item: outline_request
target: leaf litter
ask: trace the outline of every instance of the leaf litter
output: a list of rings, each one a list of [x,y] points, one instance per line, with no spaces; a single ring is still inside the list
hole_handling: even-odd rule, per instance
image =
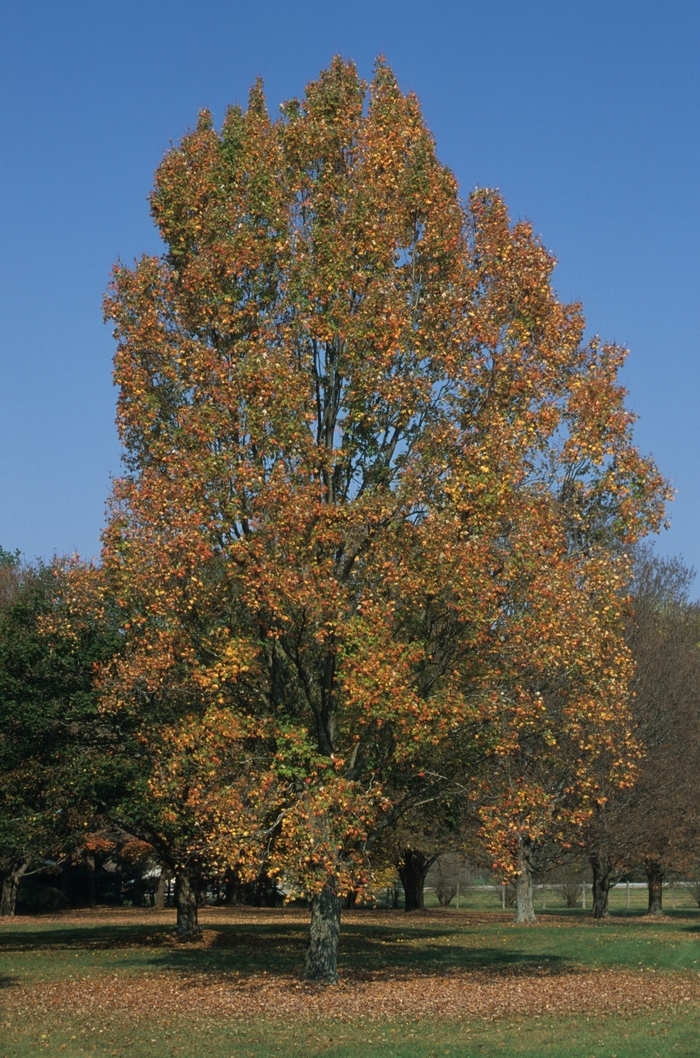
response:
[[[7,991],[4,1005],[8,1015],[53,1014],[87,1017],[111,1015],[148,1018],[192,1014],[239,1019],[331,1019],[370,1021],[441,1019],[492,1019],[515,1016],[612,1013],[675,1007],[700,1001],[700,979],[677,974],[609,970],[592,972],[539,973],[466,971],[444,973],[350,972],[343,975],[337,986],[310,985],[291,975],[180,974],[171,972],[101,975],[17,987]]]
[[[4,1017],[29,1017],[150,1020],[171,1018],[298,1021],[315,1019],[354,1022],[494,1019],[567,1015],[627,1014],[658,1009],[668,1013],[700,1002],[700,974],[648,970],[561,968],[511,966],[485,969],[444,969],[386,968],[343,971],[336,986],[314,985],[286,972],[192,971],[165,969],[144,972],[72,974],[59,980],[35,982],[29,986],[18,982],[3,990]],[[131,943],[165,943],[181,947],[171,934],[130,937]],[[207,929],[198,946],[208,948],[225,938],[215,929]],[[288,924],[305,923],[304,913],[281,913]],[[479,915],[469,916],[470,926],[481,924]],[[245,913],[239,920],[250,922],[252,917]],[[240,916],[226,914],[227,923]],[[487,916],[492,926],[496,916]],[[115,923],[123,917],[109,917]]]

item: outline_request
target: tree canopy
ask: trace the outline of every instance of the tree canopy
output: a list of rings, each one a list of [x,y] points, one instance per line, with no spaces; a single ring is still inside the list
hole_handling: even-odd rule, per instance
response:
[[[337,59],[272,121],[258,82],[245,109],[231,107],[219,132],[208,113],[159,166],[150,204],[166,253],[115,268],[105,314],[115,323],[119,429],[125,453],[125,475],[115,483],[103,554],[106,582],[121,609],[125,649],[102,677],[107,709],[134,718],[144,752],[159,765],[147,796],[171,817],[186,803],[192,819],[180,870],[195,858],[246,858],[251,847],[315,898],[307,974],[333,980],[340,893],[363,883],[367,842],[436,779],[436,753],[465,746],[461,778],[468,783],[474,753],[490,763],[476,784],[484,824],[505,866],[517,865],[523,843],[592,804],[591,763],[614,745],[611,772],[627,774],[627,657],[621,620],[628,572],[622,546],[659,525],[666,489],[652,462],[638,455],[617,377],[625,351],[585,337],[581,308],[560,303],[551,284],[554,261],[526,222],[511,223],[499,193],[477,189],[463,204],[453,174],[440,161],[414,95],[404,95],[383,60],[368,87],[350,63]],[[185,791],[172,777],[188,773]]]

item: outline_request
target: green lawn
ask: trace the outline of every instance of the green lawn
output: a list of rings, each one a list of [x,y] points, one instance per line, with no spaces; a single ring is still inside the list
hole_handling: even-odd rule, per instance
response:
[[[143,1056],[147,1058],[163,1058],[167,1056],[226,1058],[355,1058],[436,1058],[451,1054],[452,1058],[489,1058],[497,1056],[524,1058],[664,1058],[675,1055],[696,1058],[699,1052],[700,1016],[694,1011],[666,1016],[592,1019],[568,1018],[500,1023],[445,1024],[425,1023],[403,1028],[381,1024],[370,1027],[326,1023],[277,1028],[269,1025],[233,1026],[223,1023],[204,1026],[182,1022],[163,1032],[159,1027],[114,1025],[105,1031],[88,1025],[73,1032],[40,1027],[14,1026],[0,1047],[0,1053],[11,1058],[26,1058],[31,1055],[63,1054],[78,1058],[96,1055]]]
[[[466,893],[460,894],[460,910],[497,910],[501,908],[501,894],[495,890],[479,886],[470,888]],[[669,912],[673,910],[688,912],[698,912],[698,905],[690,887],[678,885],[664,887],[663,901],[665,910]],[[645,913],[648,905],[647,886],[629,886],[629,908],[630,912]],[[609,908],[612,913],[617,914],[627,911],[627,890],[623,883],[611,890],[609,897]],[[548,884],[545,902],[546,910],[561,913],[567,910],[566,905],[560,893],[552,886]],[[538,912],[542,910],[543,893],[541,885],[536,887],[535,896],[535,905]],[[432,891],[427,891],[426,896],[426,907],[438,907],[438,900]],[[590,883],[587,887],[586,901],[588,911],[591,906]],[[451,909],[456,909],[456,900],[452,899]]]
[[[367,1055],[371,1058],[498,1055],[612,1058],[700,1054],[700,913],[689,908],[652,923],[633,911],[597,925],[581,912],[546,911],[535,928],[514,928],[505,916],[485,907],[477,914],[450,909],[407,916],[403,912],[355,911],[344,914],[340,969],[353,988],[325,991],[335,1005],[332,1016],[297,1005],[289,1017],[266,1016],[254,1002],[256,990],[285,980],[288,996],[304,956],[305,916],[300,911],[204,911],[205,943],[182,946],[172,938],[173,913],[124,911],[16,920],[0,925],[0,997],[5,1005],[0,1017],[0,1058],[18,1058],[37,1054],[181,1056],[224,1058]],[[548,1015],[528,1009],[483,1017],[451,1008],[447,1016],[422,1015],[409,999],[405,1008],[398,1005],[408,988],[453,988],[455,975],[467,981],[467,998],[472,979],[487,991],[522,984],[543,993],[563,980],[571,982],[576,1006],[576,988],[596,991],[592,971],[598,972],[603,992],[619,977],[625,988],[645,989],[648,981],[692,982],[691,1002],[650,1000],[649,1010],[594,1010],[565,1012]],[[234,981],[251,987],[251,1012],[226,1018],[208,996],[225,995]],[[394,996],[398,1008],[371,1020],[372,998]],[[106,1004],[72,1001],[73,994],[88,996],[100,988]],[[361,989],[365,1014],[343,1003]],[[177,985],[177,1001],[167,995]]]

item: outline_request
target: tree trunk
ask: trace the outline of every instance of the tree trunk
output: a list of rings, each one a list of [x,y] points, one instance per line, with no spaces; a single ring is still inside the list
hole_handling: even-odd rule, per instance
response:
[[[140,908],[143,903],[143,898],[144,892],[142,866],[137,863],[135,870],[133,890],[132,905],[135,908]]]
[[[519,924],[536,923],[536,917],[534,907],[532,856],[531,842],[529,838],[521,835],[518,839],[519,865],[519,871],[516,884],[516,909],[515,922]]]
[[[2,891],[0,899],[0,916],[5,917],[14,917],[16,912],[16,903],[19,884],[22,877],[28,869],[30,863],[15,864],[4,872],[2,883]]]
[[[648,914],[654,916],[663,916],[662,898],[664,871],[658,861],[650,861],[645,866],[648,883]]]
[[[238,894],[238,888],[236,876],[232,873],[226,876],[224,880],[224,888],[223,903],[226,905],[230,905],[239,902],[237,898]]]
[[[169,880],[169,876],[166,871],[165,868],[161,867],[161,873],[159,878],[155,902],[156,909],[163,910],[165,906],[165,899],[166,887]]]
[[[96,863],[94,853],[88,852],[85,854],[86,874],[87,879],[86,892],[87,905],[93,908],[96,904]]]
[[[309,940],[304,969],[304,979],[329,984],[337,984],[337,960],[342,899],[331,884],[326,884],[319,894],[313,897],[311,905],[311,919]]]
[[[424,909],[424,887],[427,874],[436,857],[428,855],[420,850],[408,848],[404,850],[403,862],[397,867],[404,890],[405,898],[405,911],[407,912]]]
[[[61,869],[61,891],[68,905],[72,903],[73,888],[72,881],[72,873],[71,864],[68,862],[63,862]]]
[[[186,940],[197,939],[201,934],[201,930],[198,924],[197,899],[197,889],[196,880],[192,873],[185,870],[175,872],[175,901],[177,912],[177,923],[176,928],[178,936]]]
[[[344,905],[346,910],[350,910],[355,907],[358,895],[358,890],[349,890],[345,896]]]
[[[592,889],[592,914],[594,918],[599,919],[609,916],[608,903],[610,884],[611,863],[603,853],[598,852],[590,855],[589,859],[592,869],[593,876]]]

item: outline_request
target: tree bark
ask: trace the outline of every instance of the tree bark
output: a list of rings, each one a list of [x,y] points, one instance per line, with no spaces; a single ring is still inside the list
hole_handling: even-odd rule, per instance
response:
[[[521,835],[518,839],[519,871],[516,884],[516,909],[515,922],[519,924],[527,924],[536,922],[534,906],[532,855],[531,840],[526,836]]]
[[[335,890],[334,885],[327,883],[321,891],[313,897],[311,905],[311,919],[309,941],[305,962],[304,979],[329,984],[338,983],[337,961],[342,899]]]
[[[72,903],[73,889],[71,864],[68,862],[63,862],[61,869],[61,891],[66,901],[69,905]]]
[[[86,887],[86,897],[88,906],[93,907],[96,905],[96,863],[94,853],[90,852],[86,852],[85,857],[87,884]]]
[[[427,874],[436,857],[428,855],[420,850],[405,848],[403,857],[403,861],[398,867],[398,872],[404,889],[405,899],[405,911],[409,912],[424,909],[424,887]]]
[[[226,905],[230,905],[237,902],[238,888],[234,874],[228,874],[224,880],[224,890],[223,903]]]
[[[654,916],[659,917],[664,915],[662,904],[663,881],[665,872],[658,861],[649,861],[645,866],[648,884],[648,914]]]
[[[592,889],[592,909],[591,913],[594,918],[599,919],[609,916],[608,902],[610,886],[611,863],[603,853],[597,852],[590,855],[589,859],[592,869],[593,878]]]
[[[20,880],[29,868],[29,863],[14,864],[3,873],[2,886],[2,890],[0,898],[0,916],[5,917],[14,917],[16,912],[16,906],[17,896]]]
[[[155,907],[159,910],[163,910],[165,906],[165,899],[166,887],[170,877],[163,866],[160,873],[155,901]]]
[[[135,868],[132,903],[133,908],[140,908],[143,903],[143,898],[144,892],[142,866],[138,863]]]
[[[176,872],[175,879],[175,901],[177,913],[177,923],[176,928],[178,936],[187,940],[196,939],[202,934],[198,922],[197,899],[197,891],[196,879],[191,871],[181,870]]]

